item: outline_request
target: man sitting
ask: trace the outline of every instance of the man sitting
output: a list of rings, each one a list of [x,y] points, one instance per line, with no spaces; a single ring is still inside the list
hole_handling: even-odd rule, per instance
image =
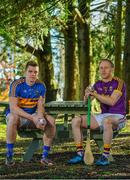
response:
[[[17,80],[13,81],[10,87],[9,98],[9,109],[8,109],[6,114],[7,124],[7,135],[6,139],[7,143],[6,164],[8,165],[12,165],[14,164],[13,157],[14,153],[13,152],[14,144],[16,140],[17,130],[19,128],[37,128],[43,130],[44,130],[43,141],[44,145],[43,147],[43,151],[42,155],[41,162],[44,165],[49,165],[47,166],[53,165],[51,161],[48,158],[48,154],[50,150],[50,147],[54,138],[56,129],[55,125],[55,121],[50,115],[46,114],[43,106],[43,102],[45,101],[46,88],[44,84],[37,79],[39,71],[39,68],[37,64],[33,61],[29,61],[26,65],[25,70],[25,77],[23,77]]]
[[[114,66],[112,62],[108,59],[102,59],[99,65],[99,71],[101,76],[101,80],[97,81],[93,86],[94,90],[87,87],[85,91],[85,95],[84,99],[87,100],[88,96],[91,96],[91,99],[96,98],[100,103],[102,112],[98,115],[91,115],[91,124],[90,128],[93,129],[99,129],[103,130],[103,135],[104,149],[103,153],[100,158],[96,163],[98,165],[106,165],[110,164],[110,163],[108,159],[110,152],[111,145],[113,136],[113,129],[120,129],[124,127],[126,119],[125,120],[126,110],[126,87],[124,82],[120,79],[112,76],[114,68]],[[86,115],[82,115],[84,116],[77,117],[73,119],[72,120],[72,126],[73,134],[77,150],[77,155],[73,158],[68,161],[68,163],[73,164],[79,163],[83,161],[84,152],[83,149],[83,143],[82,128],[87,128],[86,119]]]

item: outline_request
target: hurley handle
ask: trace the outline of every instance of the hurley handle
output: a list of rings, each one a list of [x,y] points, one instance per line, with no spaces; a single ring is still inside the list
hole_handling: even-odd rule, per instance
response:
[[[92,97],[88,96],[87,107],[88,105],[87,118],[87,123],[88,129],[90,129],[90,125],[91,113],[91,98]]]

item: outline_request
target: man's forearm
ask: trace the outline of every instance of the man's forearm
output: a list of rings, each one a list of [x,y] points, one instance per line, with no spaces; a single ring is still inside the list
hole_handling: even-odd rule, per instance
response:
[[[95,98],[101,102],[101,103],[106,104],[110,106],[113,106],[114,104],[114,100],[109,96],[102,95],[98,94],[95,92],[93,94]]]
[[[44,108],[42,109],[38,109],[37,112],[38,117],[42,118],[43,117],[44,117],[45,112]]]
[[[23,117],[31,121],[33,121],[33,116],[31,114],[27,113],[17,106],[17,107],[10,108],[11,112],[18,115],[19,116]]]

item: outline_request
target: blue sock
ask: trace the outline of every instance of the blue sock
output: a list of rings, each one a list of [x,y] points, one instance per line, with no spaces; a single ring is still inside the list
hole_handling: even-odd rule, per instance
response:
[[[43,148],[42,158],[44,159],[47,158],[48,155],[50,150],[50,146],[48,146],[44,145]]]
[[[14,144],[12,143],[8,143],[6,144],[7,152],[6,154],[8,157],[13,156],[14,153],[13,152]]]

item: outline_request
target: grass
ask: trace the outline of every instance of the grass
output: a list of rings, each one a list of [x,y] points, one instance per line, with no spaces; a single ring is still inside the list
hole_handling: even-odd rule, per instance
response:
[[[30,139],[26,139],[18,137],[15,146],[15,159],[16,163],[14,167],[9,167],[5,166],[4,162],[5,160],[5,143],[6,139],[5,137],[6,125],[2,124],[0,124],[0,179],[95,179],[93,178],[100,179],[104,179],[108,178],[110,179],[115,178],[113,179],[124,178],[130,178],[130,169],[129,165],[130,159],[130,139],[129,137],[123,138],[121,138],[113,140],[112,149],[112,154],[114,155],[115,161],[108,167],[99,167],[94,165],[90,167],[88,167],[82,163],[83,164],[75,165],[68,165],[67,162],[74,154],[75,149],[74,142],[70,142],[54,143],[51,154],[50,155],[51,159],[55,162],[55,166],[51,168],[46,168],[42,166],[39,162],[41,157],[41,149],[35,154],[33,159],[31,163],[23,162],[21,162],[21,159],[30,141]],[[99,158],[99,153],[100,153],[94,141],[92,141],[91,144],[95,159]],[[128,123],[125,129],[123,129],[124,132],[128,132],[130,128],[130,123]],[[84,145],[85,147],[85,142]]]

